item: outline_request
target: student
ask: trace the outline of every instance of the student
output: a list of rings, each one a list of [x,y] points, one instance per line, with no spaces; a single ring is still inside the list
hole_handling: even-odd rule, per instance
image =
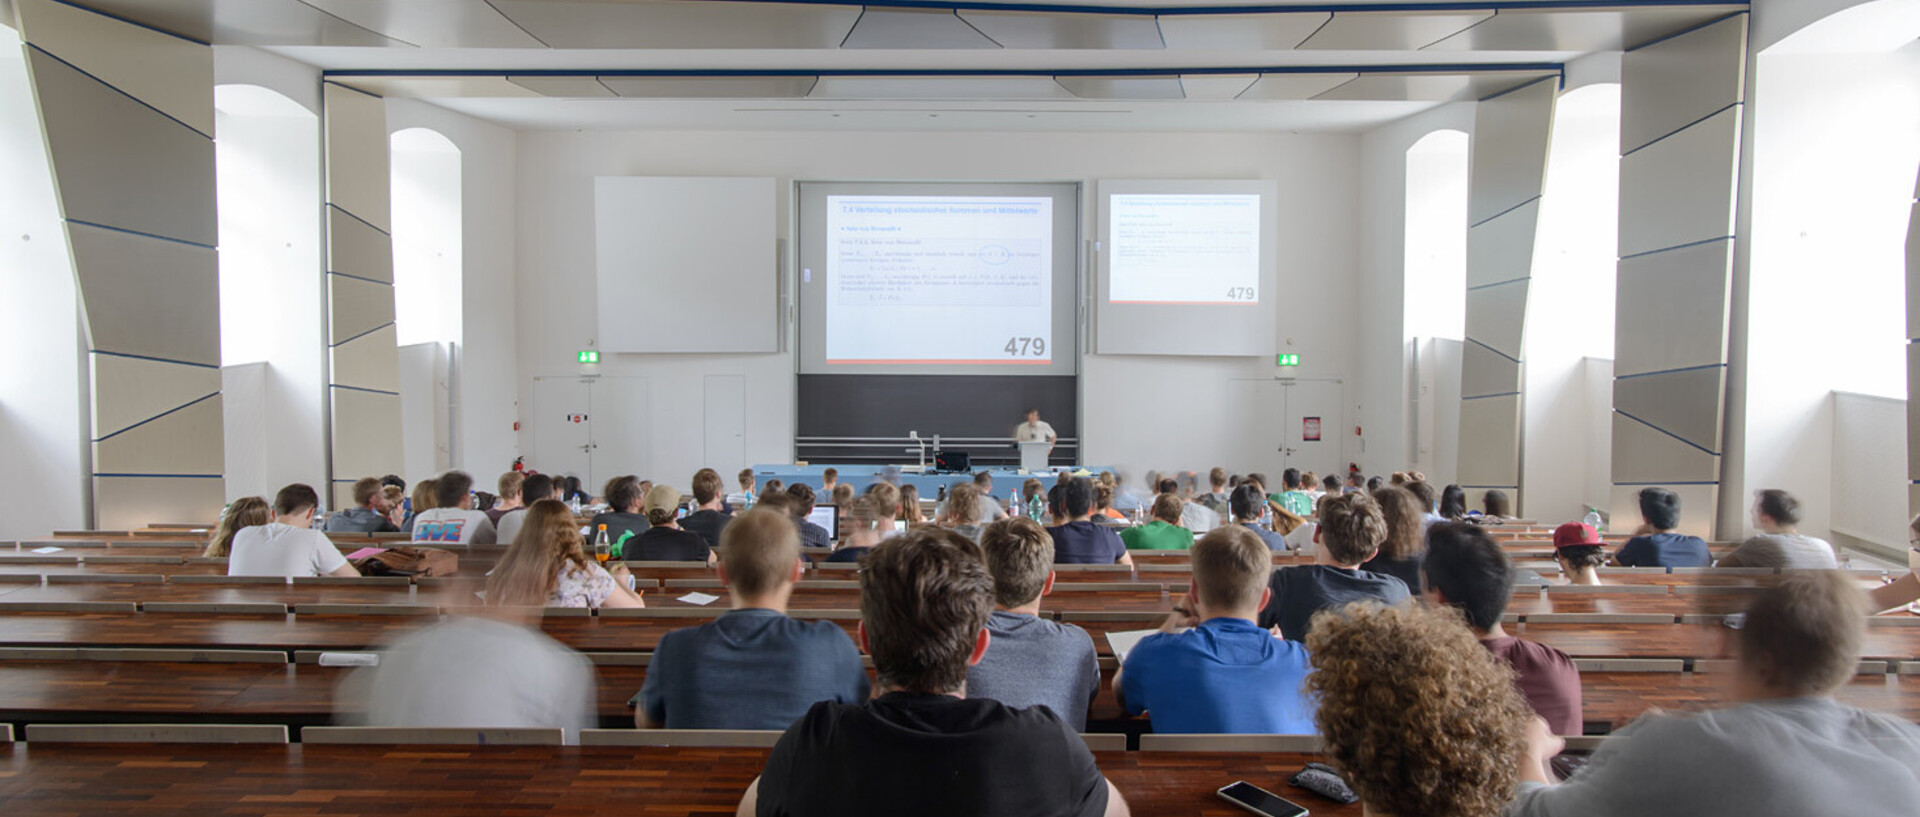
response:
[[[1287,551],[1287,544],[1283,535],[1259,525],[1259,520],[1265,507],[1264,497],[1260,495],[1258,489],[1248,485],[1242,485],[1232,492],[1229,508],[1235,524],[1252,532],[1262,540],[1272,552],[1283,553]]]
[[[1754,597],[1733,637],[1737,656],[1730,686],[1735,705],[1681,716],[1649,715],[1606,739],[1585,769],[1556,786],[1547,763],[1563,742],[1535,732],[1520,766],[1520,790],[1508,813],[1517,817],[1608,815],[1747,817],[1754,815],[1845,814],[1854,817],[1911,816],[1920,796],[1920,727],[1904,718],[1867,711],[1835,701],[1833,694],[1857,672],[1865,628],[1863,594],[1839,571],[1806,571],[1789,574]]]
[[[1555,735],[1582,735],[1582,690],[1579,672],[1571,657],[1556,648],[1507,635],[1501,621],[1511,597],[1514,581],[1511,561],[1491,535],[1476,526],[1464,523],[1442,523],[1431,528],[1427,535],[1427,556],[1423,563],[1427,599],[1435,605],[1458,608],[1481,645],[1515,670],[1514,684],[1536,714],[1543,718]]]
[[[436,507],[438,501],[437,496],[438,478],[429,478],[416,484],[412,495],[407,502],[408,512],[401,525],[401,530],[411,536],[414,531],[414,524],[419,515]]]
[[[900,514],[901,496],[899,488],[887,482],[874,482],[865,493],[872,500],[875,512],[874,531],[879,539],[883,540],[899,533],[898,518]]]
[[[715,557],[711,549],[700,535],[681,529],[677,517],[682,498],[676,489],[669,485],[657,484],[646,495],[645,510],[649,528],[629,541],[623,553],[625,561],[700,561],[711,565],[715,563]]]
[[[861,496],[844,505],[839,525],[841,534],[838,547],[826,558],[826,562],[837,563],[857,562],[882,540],[877,528],[882,514],[876,501],[870,496]]]
[[[987,527],[977,522],[980,517],[979,505],[984,500],[972,484],[963,483],[952,487],[945,505],[936,520],[936,524],[948,528],[972,541],[980,542]]]
[[[821,495],[833,496],[840,486],[837,468],[829,467],[822,472],[822,482],[820,490]]]
[[[1350,471],[1347,477],[1346,484],[1340,493],[1354,493],[1366,490],[1368,482],[1362,473],[1358,471]]]
[[[1798,501],[1784,490],[1766,489],[1758,492],[1752,512],[1756,526],[1762,531],[1716,562],[1718,567],[1764,567],[1780,569],[1836,569],[1838,565],[1833,546],[1825,540],[1798,533],[1796,526],[1801,517]]]
[[[1272,571],[1270,601],[1263,605],[1259,619],[1260,626],[1277,629],[1286,639],[1305,641],[1313,614],[1321,609],[1341,607],[1356,601],[1379,601],[1391,605],[1410,598],[1407,584],[1393,576],[1362,570],[1359,566],[1375,555],[1388,530],[1379,504],[1366,494],[1349,494],[1325,499],[1314,535],[1316,564],[1285,567]]]
[[[544,499],[556,498],[557,487],[552,476],[538,473],[525,477],[521,485],[521,495],[524,503],[521,508],[510,511],[502,515],[496,525],[496,539],[502,544],[510,544],[515,541],[526,520],[528,508]]]
[[[1054,587],[1052,539],[1036,521],[1016,518],[994,523],[983,534],[981,546],[993,582],[995,607],[987,625],[992,641],[988,653],[967,672],[967,695],[995,700],[1014,708],[1045,706],[1077,732],[1085,730],[1088,707],[1098,690],[1100,675],[1095,646],[1090,636],[1080,627],[1040,617],[1040,602]]]
[[[522,492],[522,487],[527,475],[518,471],[509,471],[502,474],[497,481],[498,498],[494,505],[484,511],[498,530],[501,520],[508,512],[523,509],[526,505]]]
[[[1155,498],[1150,513],[1151,521],[1146,524],[1123,529],[1119,534],[1127,549],[1164,550],[1183,550],[1191,547],[1194,540],[1194,533],[1180,525],[1184,510],[1183,504],[1178,497],[1172,494],[1161,494]]]
[[[1674,533],[1680,522],[1681,501],[1678,494],[1664,488],[1648,487],[1639,492],[1638,499],[1644,523],[1639,534],[1627,541],[1613,557],[1617,565],[1631,567],[1709,567],[1712,561],[1707,545],[1698,537]]]
[[[1158,633],[1142,639],[1128,655],[1113,685],[1127,714],[1150,712],[1155,733],[1223,733],[1314,734],[1312,705],[1300,692],[1309,667],[1305,649],[1297,642],[1275,638],[1253,620],[1270,599],[1271,550],[1244,528],[1226,527],[1203,536],[1191,549],[1192,578],[1184,606],[1177,606]]]
[[[1876,614],[1895,610],[1920,600],[1920,561],[1911,561],[1917,557],[1910,554],[1909,561],[1917,567],[1906,575],[1897,579],[1889,579],[1887,583],[1869,592],[1870,599],[1869,612]],[[1909,523],[1909,543],[1915,554],[1920,554],[1920,515],[1916,515]]]
[[[372,477],[366,477],[355,481],[352,487],[352,494],[355,506],[330,515],[322,526],[323,531],[345,533],[392,533],[400,531],[387,516],[391,509],[387,504],[379,479]]]
[[[1000,505],[993,492],[993,480],[990,472],[983,470],[973,474],[973,484],[982,500],[980,504],[978,524],[984,525],[1007,517],[1007,510]]]
[[[869,682],[854,643],[837,624],[824,620],[800,621],[787,616],[787,603],[803,569],[796,532],[784,510],[756,509],[736,518],[723,532],[718,576],[728,587],[732,610],[706,624],[665,634],[654,652],[634,715],[638,728],[705,729],[785,729],[821,700],[855,705],[869,698]]]
[[[1440,496],[1438,514],[1443,521],[1457,522],[1464,521],[1469,517],[1466,508],[1466,492],[1462,487],[1456,484],[1449,484],[1442,489]]]
[[[254,496],[237,499],[229,505],[216,526],[202,555],[211,559],[230,556],[232,540],[240,531],[250,527],[266,525],[274,521],[272,506],[263,498]]]
[[[385,485],[381,488],[383,498],[388,508],[387,519],[394,525],[396,530],[407,532],[405,524],[408,519],[408,515],[405,509],[407,498],[403,488],[392,485]]]
[[[604,486],[603,495],[609,506],[608,510],[596,515],[588,525],[589,542],[597,538],[600,526],[606,526],[609,539],[624,562],[627,542],[645,531],[651,526],[645,515],[640,481],[635,475],[625,475],[613,478]]]
[[[723,494],[723,482],[718,472],[710,468],[702,468],[693,475],[691,483],[696,509],[680,520],[680,526],[686,530],[698,534],[710,548],[718,548],[721,535],[731,518],[726,512]]]
[[[1095,512],[1092,517],[1097,521],[1117,523],[1126,521],[1126,516],[1114,507],[1114,491],[1113,487],[1095,482]]]
[[[900,520],[903,528],[907,528],[922,524],[926,524],[927,520],[921,507],[919,492],[916,486],[909,484],[905,484],[898,487],[901,511]]]
[[[750,468],[744,468],[736,475],[739,491],[726,497],[725,502],[729,513],[747,510],[757,501],[758,496],[755,490],[756,486],[756,477],[754,471]]]
[[[750,785],[737,810],[738,815],[855,815],[912,813],[918,817],[997,815],[1126,815],[1126,801],[1101,775],[1085,742],[1047,708],[1014,709],[994,700],[967,696],[967,670],[989,650],[993,581],[975,545],[943,528],[921,527],[876,546],[860,572],[862,620],[858,630],[860,644],[872,656],[878,679],[877,696],[858,704],[819,702],[783,734],[768,756],[764,773]]]
[[[815,507],[816,498],[813,489],[806,484],[797,482],[786,488],[784,492],[792,501],[791,513],[799,532],[801,547],[806,548],[830,548],[833,543],[828,531],[823,527],[810,521],[808,517]]]
[[[1313,499],[1302,488],[1302,475],[1299,469],[1289,467],[1283,471],[1282,479],[1283,491],[1268,498],[1289,512],[1301,518],[1313,513]]]
[[[1388,607],[1368,603],[1318,615],[1307,645],[1314,669],[1305,684],[1318,703],[1316,719],[1328,759],[1340,769],[1361,801],[1363,814],[1435,817],[1487,817],[1500,814],[1516,783],[1511,759],[1524,749],[1530,716],[1503,667],[1474,646],[1474,637],[1451,612],[1415,605]]]
[[[472,477],[461,471],[449,471],[434,481],[434,508],[416,514],[411,539],[415,544],[449,545],[493,544],[497,541],[495,528],[482,511],[472,510]]]
[[[1603,584],[1597,572],[1598,568],[1606,563],[1607,556],[1604,550],[1604,541],[1592,527],[1580,522],[1568,522],[1555,529],[1553,540],[1555,561],[1570,585],[1587,586],[1599,586]]]
[[[487,578],[486,597],[490,603],[501,605],[584,608],[640,608],[645,606],[640,594],[632,589],[632,577],[624,564],[615,564],[610,572],[586,553],[584,542],[570,507],[554,498],[539,499],[521,515],[524,520],[521,532]]]
[[[1131,566],[1133,562],[1120,535],[1108,527],[1094,524],[1090,519],[1093,489],[1090,479],[1078,478],[1068,483],[1063,492],[1062,509],[1068,520],[1062,524],[1047,529],[1053,540],[1055,562],[1075,564],[1123,564]]]
[[[1209,471],[1208,477],[1210,490],[1196,497],[1194,501],[1219,516],[1224,517],[1230,513],[1230,498],[1228,484],[1228,473],[1224,468],[1216,466]]]
[[[1491,524],[1500,524],[1513,520],[1510,498],[1504,491],[1496,490],[1487,490],[1483,496],[1483,504],[1484,514],[1481,521]]]
[[[1420,589],[1421,563],[1424,555],[1428,513],[1415,493],[1406,487],[1387,486],[1371,494],[1379,506],[1387,525],[1387,535],[1380,545],[1378,554],[1361,565],[1361,569],[1400,578],[1412,592]]]
[[[312,529],[312,518],[319,501],[316,491],[308,485],[295,483],[284,487],[277,494],[272,508],[276,518],[270,523],[239,529],[232,537],[227,576],[277,576],[294,578],[320,576],[356,577],[360,575],[323,533]]]

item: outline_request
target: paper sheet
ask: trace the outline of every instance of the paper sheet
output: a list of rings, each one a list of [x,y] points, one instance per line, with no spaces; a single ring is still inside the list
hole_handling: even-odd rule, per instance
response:
[[[322,666],[377,666],[379,662],[379,655],[375,653],[357,653],[323,652],[318,656],[318,663]]]
[[[1117,660],[1124,664],[1127,655],[1139,641],[1148,636],[1160,632],[1157,628],[1141,630],[1108,632],[1106,636]]]
[[[63,548],[55,546],[48,546],[44,547],[36,548],[30,551],[35,554],[50,554],[64,551]]]
[[[676,599],[681,602],[701,606],[705,606],[719,600],[718,596],[697,592],[691,592]]]
[[[346,557],[349,561],[363,559],[379,553],[385,552],[386,548],[369,547],[357,550],[347,555]]]

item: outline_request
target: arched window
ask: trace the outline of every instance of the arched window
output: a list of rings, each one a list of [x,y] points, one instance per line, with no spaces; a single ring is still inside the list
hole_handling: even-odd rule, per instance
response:
[[[1464,340],[1469,187],[1469,137],[1462,131],[1447,129],[1429,133],[1407,149],[1404,254],[1403,340],[1410,365],[1412,411],[1408,430],[1409,450],[1406,461],[1433,479],[1451,482],[1457,463],[1462,344]]]
[[[394,257],[394,288],[397,342],[401,346],[430,342],[459,343],[462,330],[462,195],[460,150],[448,138],[430,129],[409,128],[391,135],[392,215],[392,238]]]

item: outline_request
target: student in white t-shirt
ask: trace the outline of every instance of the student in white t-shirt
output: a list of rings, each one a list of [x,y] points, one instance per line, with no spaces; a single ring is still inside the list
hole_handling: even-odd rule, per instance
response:
[[[436,485],[436,501],[439,507],[419,513],[415,518],[412,533],[412,542],[416,544],[449,545],[492,544],[496,542],[496,529],[483,511],[473,510],[472,477],[463,471],[451,471],[440,477]]]
[[[269,524],[243,528],[232,539],[228,568],[228,576],[271,576],[294,577],[330,576],[351,577],[360,575],[323,533],[312,528],[313,517],[318,504],[317,492],[306,484],[291,484],[278,491],[274,505],[275,520]]]

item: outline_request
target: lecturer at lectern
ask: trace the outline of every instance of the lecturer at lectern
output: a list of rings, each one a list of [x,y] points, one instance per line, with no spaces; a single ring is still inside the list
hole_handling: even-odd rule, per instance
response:
[[[1026,421],[1016,428],[1015,439],[1016,443],[1044,441],[1049,443],[1048,453],[1051,454],[1054,445],[1057,441],[1057,435],[1052,427],[1040,418],[1040,412],[1036,409],[1030,409],[1026,414]]]

